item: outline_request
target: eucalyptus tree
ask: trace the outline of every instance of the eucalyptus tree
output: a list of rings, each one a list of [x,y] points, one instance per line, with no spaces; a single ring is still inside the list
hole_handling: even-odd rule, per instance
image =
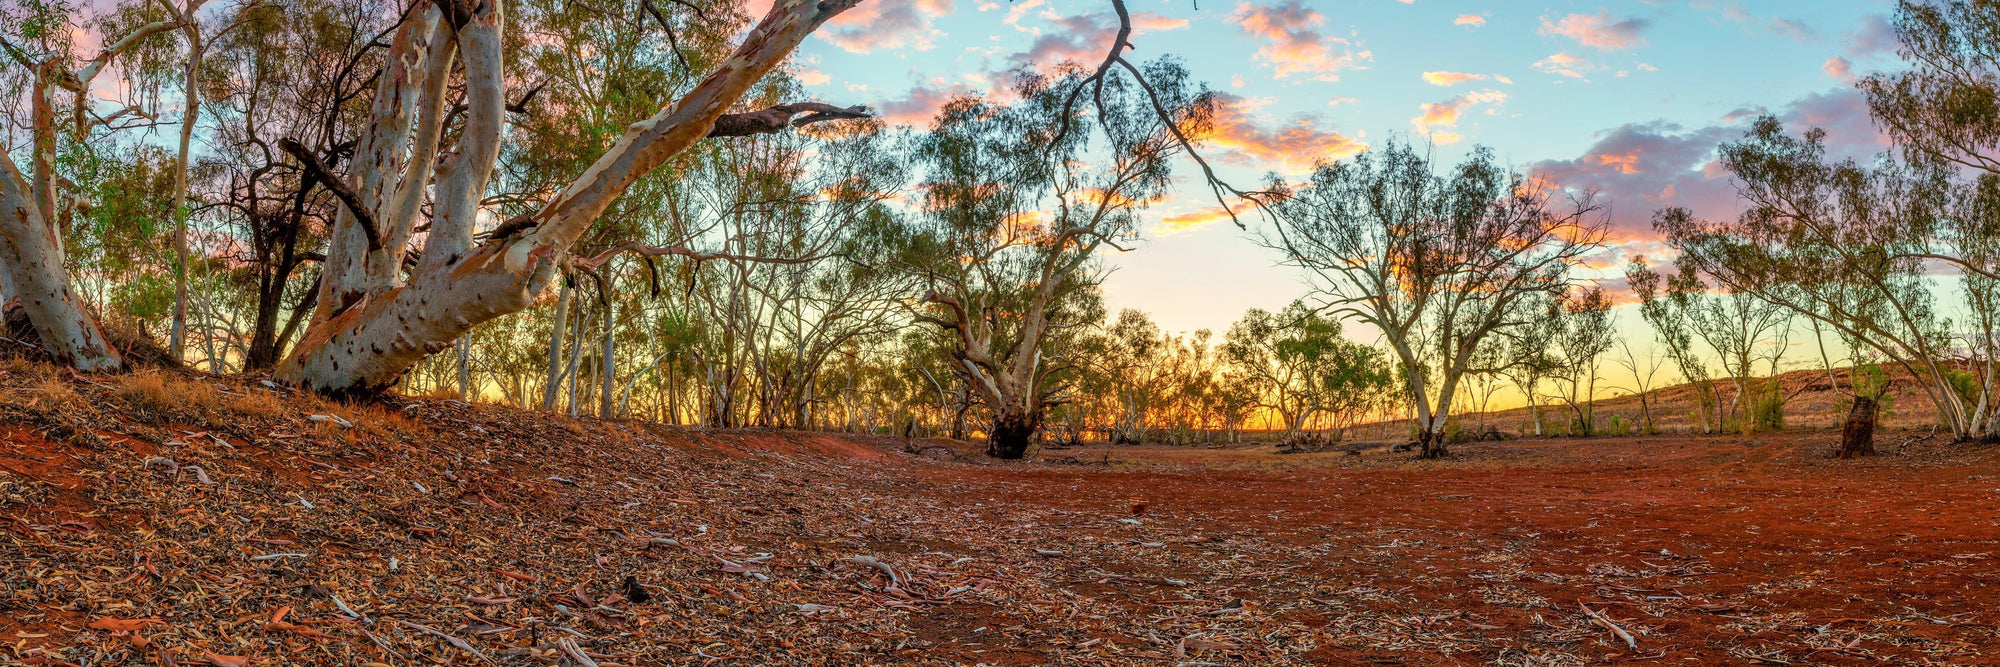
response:
[[[576,177],[531,211],[510,219],[478,242],[473,235],[502,141],[507,93],[503,44],[504,8],[499,2],[469,6],[426,2],[412,8],[396,31],[347,177],[324,174],[344,204],[334,223],[316,310],[305,333],[277,369],[278,379],[332,395],[362,395],[384,390],[420,359],[447,346],[477,324],[527,308],[568,262],[568,251],[638,179],[709,136],[735,136],[779,131],[794,123],[857,116],[854,111],[813,104],[778,104],[760,111],[729,114],[730,109],[820,25],[859,0],[778,1],[714,70],[672,103],[629,125],[620,138]],[[463,114],[450,102],[454,60],[463,56]],[[409,244],[421,218],[428,225],[421,250],[413,253]],[[450,148],[442,151],[447,119],[457,132]],[[325,168],[300,150],[294,154],[314,172]]]
[[[1498,374],[1508,379],[1525,398],[1530,420],[1530,431],[1537,436],[1546,434],[1542,411],[1542,385],[1561,369],[1561,359],[1552,352],[1556,340],[1562,333],[1564,319],[1561,315],[1561,302],[1556,294],[1536,294],[1520,301],[1517,306],[1522,312],[1523,323],[1510,329],[1492,343],[1504,347],[1497,370]]]
[[[1599,360],[1618,340],[1611,317],[1611,302],[1600,287],[1590,286],[1564,294],[1555,310],[1558,329],[1553,338],[1557,372],[1552,376],[1563,389],[1560,395],[1575,415],[1578,434],[1587,436],[1595,433],[1594,402],[1599,371]]]
[[[120,353],[107,342],[99,324],[71,283],[61,239],[86,201],[65,190],[58,160],[86,157],[99,128],[115,127],[121,118],[147,113],[133,106],[101,115],[90,93],[95,78],[109,69],[119,57],[176,26],[171,20],[154,20],[107,36],[96,54],[81,53],[75,40],[86,28],[76,24],[81,8],[67,1],[10,5],[0,26],[0,46],[13,66],[21,67],[29,118],[16,125],[28,128],[28,174],[23,174],[11,155],[0,166],[0,208],[0,291],[18,300],[45,347],[53,356],[82,370],[116,370],[125,365]]]
[[[1980,0],[1898,0],[1892,24],[1906,68],[1872,74],[1856,84],[1867,98],[1873,120],[1903,148],[1988,174],[2000,174],[2000,105],[1994,102],[2000,95],[2000,5]],[[1955,263],[1959,260],[1944,252],[1932,259]]]
[[[921,212],[916,218],[902,265],[928,283],[917,318],[954,334],[957,359],[991,416],[989,454],[1003,458],[1021,458],[1041,424],[1045,408],[1071,399],[1056,374],[1076,366],[1051,345],[1051,334],[1092,322],[1099,252],[1125,248],[1137,238],[1138,212],[1167,193],[1171,161],[1185,150],[1181,136],[1198,133],[1213,114],[1214,97],[1190,87],[1185,69],[1173,61],[1155,61],[1133,76],[1064,66],[1051,75],[1021,71],[1014,104],[962,97],[947,104],[917,146],[916,157],[923,170]]]
[[[1696,403],[1690,415],[1703,433],[1711,433],[1720,428],[1720,403],[1706,357],[1697,345],[1693,312],[1697,300],[1707,288],[1691,270],[1679,270],[1672,277],[1661,276],[1643,257],[1633,257],[1627,267],[1628,283],[1640,301],[1639,314],[1654,332],[1656,340],[1665,350],[1693,394]]]
[[[1631,390],[1639,402],[1640,412],[1639,433],[1645,435],[1658,433],[1657,424],[1652,411],[1658,400],[1653,393],[1658,384],[1657,378],[1665,363],[1658,354],[1650,350],[1643,359],[1634,351],[1628,338],[1620,336],[1617,342],[1623,355],[1615,359],[1632,378]]]
[[[1337,315],[1375,326],[1401,366],[1402,384],[1415,412],[1417,440],[1424,458],[1448,455],[1442,436],[1458,386],[1473,368],[1476,353],[1487,338],[1524,324],[1518,303],[1541,294],[1560,294],[1576,282],[1570,269],[1603,245],[1605,225],[1589,192],[1558,203],[1551,186],[1502,169],[1489,149],[1476,149],[1456,169],[1438,174],[1429,160],[1405,144],[1392,143],[1347,160],[1321,165],[1304,185],[1273,184],[1272,225],[1262,242],[1283,254],[1285,263],[1305,270]]]
[[[1962,396],[1955,388],[1956,369],[1949,359],[1954,338],[1938,306],[1927,261],[1946,256],[1945,265],[1990,277],[1984,254],[1977,251],[1996,228],[1992,189],[1961,187],[1952,168],[1920,151],[1912,151],[1904,161],[1885,156],[1872,168],[1851,160],[1833,161],[1825,155],[1824,132],[1816,129],[1794,138],[1773,117],[1764,117],[1739,141],[1722,146],[1722,162],[1737,177],[1745,211],[1735,222],[1702,221],[1684,209],[1668,208],[1655,215],[1655,225],[1691,266],[1732,292],[1748,294],[1814,320],[1875,351],[1912,375],[1939,411],[1941,421],[1962,438],[1990,433],[1993,421],[1976,413],[1979,398]],[[1982,392],[1993,383],[1982,377],[1975,385]],[[1949,247],[1940,247],[1940,238],[1957,237]]]
[[[191,220],[212,219],[221,222],[204,236],[225,236],[239,245],[220,269],[253,301],[242,368],[261,371],[273,367],[316,307],[318,290],[314,282],[339,201],[279,145],[289,139],[325,163],[338,164],[353,150],[348,138],[366,118],[368,86],[384,55],[373,39],[393,28],[393,13],[384,2],[334,2],[326,0],[268,0],[243,7],[234,28],[212,38],[205,47],[201,86],[211,129],[192,186],[207,215],[187,211]]]
[[[1296,301],[1277,314],[1253,308],[1230,327],[1221,346],[1222,355],[1258,407],[1275,412],[1282,419],[1286,441],[1295,441],[1316,416],[1327,415],[1343,427],[1363,413],[1374,398],[1394,384],[1392,368],[1377,349],[1344,338],[1339,320],[1325,318],[1303,301]]]

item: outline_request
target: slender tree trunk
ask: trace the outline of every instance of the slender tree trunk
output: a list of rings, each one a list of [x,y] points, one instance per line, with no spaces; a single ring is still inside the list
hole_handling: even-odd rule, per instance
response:
[[[542,411],[553,411],[555,404],[563,372],[563,345],[566,327],[568,326],[570,305],[573,289],[569,283],[565,281],[560,288],[547,350],[547,380],[541,405]]]
[[[472,396],[471,381],[470,352],[471,338],[468,334],[459,339],[457,347],[457,367],[458,395],[461,400],[470,401]]]
[[[967,414],[971,406],[967,390],[962,389],[959,394],[957,407],[952,422],[950,439],[962,441],[967,439]]]
[[[1539,409],[1539,404],[1535,397],[1530,395],[1528,399],[1528,404],[1532,425],[1533,434],[1538,437],[1543,436],[1543,421]]]
[[[188,41],[188,52],[183,89],[185,104],[180,126],[178,155],[175,168],[174,199],[172,213],[174,217],[175,301],[169,341],[169,355],[177,361],[184,360],[184,336],[186,324],[188,293],[188,260],[187,229],[190,215],[187,206],[188,177],[190,146],[200,107],[198,76],[203,54],[203,48],[198,22],[193,19],[192,12],[197,6],[190,1],[188,14],[182,18],[182,29]]]
[[[566,384],[567,413],[571,416],[578,416],[578,390],[580,383],[579,371],[585,347],[582,343],[584,330],[583,309],[578,308],[572,318],[576,321],[572,325],[574,333],[566,370],[563,375],[563,380]]]
[[[614,401],[615,363],[614,313],[611,300],[607,300],[604,311],[602,347],[602,366],[600,383],[599,417],[610,418],[616,415]]]

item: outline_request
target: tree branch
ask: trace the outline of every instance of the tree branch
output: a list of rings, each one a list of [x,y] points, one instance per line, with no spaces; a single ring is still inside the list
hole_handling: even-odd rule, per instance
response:
[[[327,167],[319,158],[293,138],[286,137],[279,140],[278,147],[298,159],[306,170],[316,179],[321,182],[343,202],[362,230],[367,241],[369,252],[381,249],[381,240],[374,220],[357,193]]]
[[[788,127],[802,127],[809,124],[831,120],[872,118],[865,106],[841,108],[819,102],[804,102],[778,105],[755,112],[724,114],[718,118],[707,137],[736,137],[779,132]],[[808,113],[803,117],[793,120],[793,116],[802,113]]]

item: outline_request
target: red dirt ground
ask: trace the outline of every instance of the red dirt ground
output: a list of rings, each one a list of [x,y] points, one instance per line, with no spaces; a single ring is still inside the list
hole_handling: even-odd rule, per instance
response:
[[[281,394],[278,414],[187,413],[142,419],[106,384],[76,383],[72,399],[42,401],[48,380],[0,372],[0,381],[0,664],[479,664],[581,664],[559,654],[565,640],[600,664],[817,664],[2000,665],[2000,449],[1928,442],[1895,452],[1909,432],[1884,433],[1885,456],[1858,462],[1829,460],[1833,435],[1520,441],[1459,446],[1454,460],[1419,463],[1389,452],[1276,456],[1267,449],[1067,449],[1028,463],[988,463],[966,455],[977,448],[937,441],[919,457],[900,439],[751,431],[705,432],[559,418],[438,401],[352,409]],[[205,468],[214,485],[143,462],[155,454]],[[134,632],[88,626],[107,620],[159,619]],[[625,600],[624,575],[642,583],[650,602]],[[306,420],[307,414],[343,414],[353,430]],[[197,380],[247,395],[264,390],[234,381]],[[855,557],[871,557],[897,571],[892,576]]]

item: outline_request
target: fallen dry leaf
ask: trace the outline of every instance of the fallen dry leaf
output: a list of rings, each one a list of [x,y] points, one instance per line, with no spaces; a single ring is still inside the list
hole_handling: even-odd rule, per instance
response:
[[[165,624],[162,620],[154,618],[126,619],[120,619],[105,617],[92,622],[89,627],[96,629],[115,631],[134,631],[139,630],[150,624]]]

